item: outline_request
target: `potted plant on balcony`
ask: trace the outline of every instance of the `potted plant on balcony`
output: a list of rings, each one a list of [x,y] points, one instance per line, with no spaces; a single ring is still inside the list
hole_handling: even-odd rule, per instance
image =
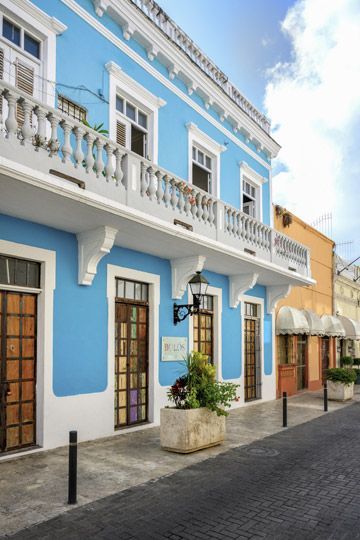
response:
[[[328,382],[328,396],[330,400],[343,401],[348,400],[353,398],[354,390],[354,384],[356,380],[356,373],[353,369],[347,368],[331,368],[326,371],[326,378]]]
[[[162,448],[166,450],[181,453],[188,453],[223,443],[225,435],[225,417],[228,413],[225,409],[230,407],[232,401],[236,399],[236,389],[238,385],[231,383],[217,382],[215,376],[215,367],[208,363],[208,357],[198,352],[190,353],[185,361],[186,373],[178,378],[168,391],[168,398],[175,406],[161,409],[160,424],[160,439]]]

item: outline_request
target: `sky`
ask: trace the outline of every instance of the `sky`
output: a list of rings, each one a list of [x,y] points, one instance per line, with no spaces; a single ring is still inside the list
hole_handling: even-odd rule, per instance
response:
[[[278,157],[273,163],[273,180],[274,202],[282,205],[309,223],[313,223],[326,214],[331,214],[331,236],[339,245],[339,254],[354,259],[360,255],[360,53],[360,0],[156,0],[175,21],[229,77],[249,100],[269,117],[272,123],[272,134],[282,147]],[[330,234],[329,219],[323,232]],[[341,246],[345,241],[353,244]]]

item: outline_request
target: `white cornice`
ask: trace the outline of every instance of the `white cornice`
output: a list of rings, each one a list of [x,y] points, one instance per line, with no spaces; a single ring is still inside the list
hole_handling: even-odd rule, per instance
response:
[[[258,173],[252,168],[244,161],[239,161],[239,163],[241,175],[243,175],[243,174],[257,185],[261,185],[267,182],[269,180]]]
[[[189,122],[185,124],[188,130],[188,131],[194,135],[199,143],[202,143],[205,147],[209,149],[216,154],[219,154],[227,150],[226,146],[218,143],[201,130],[198,127],[195,123]]]
[[[0,5],[4,6],[8,9],[12,11],[14,8],[14,6],[18,8],[22,14],[30,16],[37,20],[42,26],[58,35],[62,34],[67,28],[67,26],[57,19],[48,15],[43,11],[28,0],[0,0]]]
[[[166,105],[166,101],[159,97],[153,94],[136,81],[131,77],[126,74],[119,65],[112,61],[109,61],[105,66],[106,70],[118,80],[121,84],[125,85],[130,95],[136,98],[137,97],[142,101],[149,104],[152,109],[161,107]]]
[[[169,64],[170,77],[168,78],[163,75],[147,61],[108,29],[104,25],[91,15],[74,0],[61,0],[63,3],[94,28],[165,86],[184,101],[237,145],[245,151],[262,165],[270,171],[271,165],[262,158],[259,153],[254,151],[239,139],[235,134],[225,127],[192,99],[188,95],[171,82],[172,72],[172,68]],[[255,142],[258,141],[260,144],[257,149],[263,148],[268,152],[271,157],[275,157],[281,147],[269,136],[249,117],[230,100],[226,99],[234,112],[229,117],[241,116],[237,124],[239,129]],[[198,76],[202,76],[204,80],[204,84],[208,85],[218,92],[217,97],[213,98],[209,97],[208,103],[220,102],[223,103],[225,95],[214,83],[198,70]],[[178,61],[172,63],[175,71],[180,69]],[[169,51],[169,40],[166,39],[166,51]],[[181,54],[180,63],[183,64],[186,59]],[[195,67],[189,59],[190,69],[195,70]],[[142,17],[142,25],[144,26],[144,17]]]

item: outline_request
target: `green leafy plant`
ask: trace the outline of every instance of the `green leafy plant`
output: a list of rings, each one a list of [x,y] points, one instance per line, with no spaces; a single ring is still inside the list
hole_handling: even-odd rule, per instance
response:
[[[83,118],[82,122],[85,126],[95,131],[100,134],[105,135],[109,135],[109,131],[107,129],[103,129],[103,127],[104,123],[96,124],[95,123],[92,127],[85,118],[84,120]]]
[[[232,401],[236,400],[236,389],[238,385],[232,383],[216,382],[216,370],[214,366],[208,362],[208,357],[198,352],[193,352],[187,356],[185,363],[186,373],[177,379],[168,392],[168,399],[174,403],[176,408],[183,409],[188,409],[206,407],[210,410],[216,412],[219,416],[228,414],[225,409],[230,407]]]
[[[357,367],[359,370],[360,362],[360,358],[354,358],[353,363],[354,366],[358,366]]]
[[[340,363],[341,367],[349,366],[353,365],[353,360],[351,356],[345,356],[340,358]]]
[[[356,373],[353,369],[347,368],[331,368],[326,370],[326,379],[333,382],[336,382],[348,385],[355,383],[357,377]]]

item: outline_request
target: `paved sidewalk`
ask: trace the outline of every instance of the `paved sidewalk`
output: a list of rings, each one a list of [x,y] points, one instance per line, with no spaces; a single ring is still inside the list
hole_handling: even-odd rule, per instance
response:
[[[245,445],[281,431],[282,427],[281,401],[255,404],[232,411],[227,420],[227,439],[224,445],[188,455],[173,454],[161,450],[159,446],[159,428],[152,428],[79,445],[79,506],[96,500],[148,481],[157,479],[221,454],[230,449]],[[23,528],[49,519],[71,509],[66,505],[67,487],[67,447],[30,455],[0,463],[0,536],[12,533]],[[324,415],[321,393],[307,393],[289,399],[289,426],[295,426]],[[345,408],[350,411],[349,404],[329,402],[329,412]],[[356,400],[360,399],[360,395],[355,395]],[[333,415],[329,415],[329,422]]]
[[[162,540],[212,540],[250,539],[295,540],[352,540],[360,538],[360,403],[314,420],[243,447],[235,448],[164,478],[135,487],[72,511],[15,535],[12,540],[77,540],[81,539]]]

